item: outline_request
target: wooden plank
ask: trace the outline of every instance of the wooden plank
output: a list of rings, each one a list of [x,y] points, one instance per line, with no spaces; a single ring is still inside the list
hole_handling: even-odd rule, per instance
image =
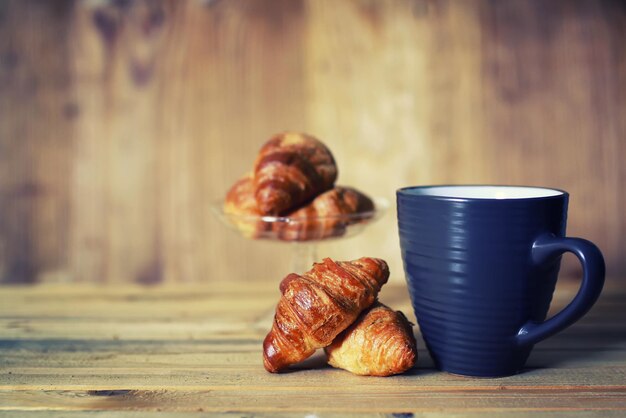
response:
[[[6,335],[17,337],[25,330],[29,339],[52,339],[60,337],[79,339],[91,338],[102,339],[110,338],[119,331],[135,338],[162,338],[165,331],[173,339],[175,334],[183,338],[189,337],[185,332],[194,329],[198,330],[215,331],[232,327],[254,334],[270,327],[274,309],[280,294],[274,286],[250,285],[243,288],[239,285],[223,284],[204,288],[195,287],[145,288],[140,287],[46,286],[36,287],[31,291],[27,288],[12,288],[0,294],[0,327]],[[593,335],[597,343],[607,342],[602,333],[607,329],[622,330],[624,317],[620,307],[624,296],[616,293],[607,296],[577,325],[557,338],[574,338]],[[381,295],[381,301],[405,312],[415,323],[405,286],[391,285],[385,287]],[[552,311],[556,312],[571,299],[576,289],[574,284],[563,287],[556,293]],[[158,327],[166,319],[166,326]]]
[[[577,325],[537,346],[523,374],[497,379],[471,379],[436,371],[420,339],[418,367],[403,375],[387,378],[361,377],[327,366],[321,353],[295,367],[291,372],[278,375],[267,373],[262,367],[261,342],[270,325],[278,292],[266,285],[223,283],[208,289],[196,286],[160,287],[114,286],[38,286],[33,288],[5,287],[0,294],[0,401],[0,410],[8,413],[68,411],[169,412],[192,414],[196,412],[246,414],[360,414],[373,413],[383,416],[406,413],[425,414],[463,414],[471,412],[488,416],[506,411],[519,415],[586,416],[591,412],[623,413],[626,409],[626,319],[622,306],[626,296],[625,289],[612,285],[592,313]],[[384,288],[385,301],[396,307],[408,308],[408,300],[404,286],[391,284]],[[555,304],[566,303],[576,290],[576,283],[562,283]]]
[[[116,411],[112,410],[100,411],[25,411],[0,411],[0,417],[12,418],[16,417],[29,418],[103,417],[108,418],[159,418],[163,417],[172,418],[206,418],[207,412],[201,411],[191,412],[157,411]],[[344,418],[376,417],[381,418],[412,418],[416,417],[437,418],[487,417],[485,411],[477,411],[465,410],[461,412],[431,411],[424,413],[419,412],[413,413],[408,411],[387,413],[363,412],[356,413],[347,411],[336,413],[326,411],[322,413],[312,410],[304,413],[303,417]],[[604,410],[600,412],[596,410],[584,410],[570,411],[541,411],[540,416],[547,418],[595,418],[599,416],[610,418],[616,417],[623,418],[624,411],[616,411]],[[212,411],[209,416],[219,418],[271,418],[294,417],[294,412],[274,411],[270,413],[256,412],[252,413],[232,411],[222,413]],[[525,418],[537,416],[537,411],[489,411],[488,417]]]
[[[34,1],[2,3],[0,66],[3,94],[0,103],[0,212],[0,280],[5,281],[134,281],[144,283],[186,281],[258,280],[262,277],[282,276],[289,253],[284,246],[250,244],[219,224],[210,214],[210,207],[238,177],[250,169],[258,148],[271,134],[288,128],[302,129],[304,118],[303,97],[301,46],[301,1],[262,2],[249,0],[224,2],[172,1],[96,2],[59,2],[53,8]]]
[[[624,204],[625,193],[614,193],[626,172],[621,161],[626,152],[623,141],[609,140],[625,126],[623,121],[626,110],[624,90],[626,69],[623,57],[626,16],[621,1],[586,2],[582,1],[543,2],[518,0],[509,2],[483,3],[480,11],[482,69],[483,81],[482,104],[491,113],[485,124],[485,147],[480,151],[491,154],[486,159],[496,174],[492,179],[502,183],[548,185],[571,191],[568,231],[573,236],[583,236],[600,244],[608,260],[617,260],[621,246],[615,231],[626,226],[618,208]],[[587,176],[579,176],[579,172],[597,172],[599,166],[606,177],[604,182],[597,184]],[[573,257],[567,260],[567,268],[577,264]],[[556,156],[565,163],[555,166]],[[619,269],[625,269],[624,261],[618,261]],[[601,223],[595,223],[599,216],[605,220]]]
[[[626,15],[621,0],[469,1],[350,0],[337,3],[302,0],[160,1],[46,1],[1,1],[0,10],[0,281],[214,282],[279,280],[289,269],[290,246],[242,239],[215,220],[208,209],[251,164],[260,145],[274,132],[290,129],[310,131],[329,143],[340,166],[339,182],[394,200],[394,189],[410,184],[483,182],[540,184],[561,187],[571,191],[570,234],[588,237],[604,250],[610,272],[626,272],[622,250],[625,246],[626,166],[621,160],[626,153],[626,54],[623,44]],[[402,271],[392,206],[387,216],[357,237],[323,244],[319,253],[346,259],[368,254],[387,258],[398,282]],[[566,257],[566,269],[575,269],[572,257]]]
[[[124,418],[164,417],[171,418],[205,418],[208,414],[202,411],[198,412],[146,411],[108,411],[14,411],[6,412],[0,411],[0,417],[47,418],[88,417]],[[318,413],[313,411],[303,415],[310,418],[314,416],[326,418],[376,417],[383,418],[411,418],[416,417],[439,418],[485,417],[485,411],[464,411],[455,413],[436,411],[431,411],[424,413],[397,412],[393,413],[351,413],[346,411],[339,413],[328,412]],[[225,413],[211,412],[210,416],[218,418],[252,418],[271,418],[294,417],[294,412],[274,411],[270,413],[252,413],[230,411]],[[552,418],[567,418],[571,417],[582,418],[598,417],[599,411],[586,411],[546,411],[541,413],[541,417]],[[488,417],[526,418],[536,416],[536,412],[517,412],[513,411],[501,412],[490,411]],[[601,416],[609,418],[618,417],[623,417],[623,411],[601,411]]]
[[[330,140],[344,166],[340,181],[357,185],[365,183],[372,192],[393,197],[393,189],[412,184],[486,183],[548,185],[571,191],[569,230],[574,236],[584,236],[598,243],[605,252],[610,269],[624,270],[624,261],[620,254],[626,224],[619,208],[624,206],[623,184],[626,170],[620,162],[625,154],[623,134],[626,120],[624,51],[623,44],[626,15],[620,1],[509,1],[497,3],[477,0],[460,2],[356,1],[333,4],[312,1],[307,3],[309,27],[308,52],[311,89],[309,100],[311,122],[321,136]],[[396,229],[394,217],[386,218],[350,246],[335,245],[332,251],[345,257],[355,252],[378,253],[391,262],[393,272],[401,269],[396,237],[388,232]],[[581,167],[605,177],[603,184],[596,184],[597,176],[579,176]],[[575,271],[579,267],[573,257],[565,257],[565,271]]]
[[[61,0],[53,4],[45,2],[3,1],[0,5],[0,282],[35,282],[39,277],[53,280],[66,275],[68,259],[69,225],[69,192],[70,162],[73,157],[72,123],[76,117],[76,106],[71,89],[70,47],[66,44],[70,36],[67,23],[71,17],[71,1]]]
[[[201,390],[191,392],[159,390],[155,391],[130,390],[78,391],[0,391],[0,403],[3,409],[20,410],[35,410],[43,408],[69,410],[137,410],[183,411],[252,412],[260,410],[297,413],[310,411],[359,412],[367,413],[374,410],[386,413],[417,410],[421,412],[440,411],[445,408],[446,412],[458,413],[469,410],[487,412],[498,411],[504,408],[513,411],[536,411],[540,410],[581,411],[626,410],[625,389],[595,391],[587,389],[579,392],[569,391],[547,391],[543,389],[518,393],[510,393],[506,390],[472,392],[474,391],[448,393],[437,391],[415,391],[404,393],[394,390],[363,393],[354,390],[334,388],[333,392],[295,393],[256,389],[243,391]]]
[[[210,207],[237,178],[249,170],[259,145],[275,131],[302,126],[303,110],[292,103],[301,101],[300,61],[300,2],[288,1],[265,3],[256,0],[223,2],[112,2],[81,4],[77,6],[76,29],[77,94],[83,99],[79,153],[74,161],[76,174],[73,194],[74,234],[71,270],[75,278],[106,281],[169,282],[230,280],[234,277],[249,280],[280,275],[288,255],[271,248],[247,243],[212,217]],[[271,256],[278,264],[263,263]]]
[[[58,373],[60,381],[68,378],[61,375],[76,374],[76,369],[89,369],[79,372],[83,374],[96,369],[95,376],[121,373],[127,369],[140,369],[150,373],[162,369],[178,369],[187,367],[222,368],[226,365],[234,370],[255,368],[260,370],[262,359],[262,337],[244,338],[238,335],[232,339],[227,336],[213,340],[201,340],[193,339],[183,342],[162,339],[140,340],[118,340],[105,342],[77,340],[46,340],[17,342],[4,340],[0,343],[1,367],[6,371],[0,381],[16,381],[18,374],[30,375]],[[619,346],[587,346],[570,349],[536,347],[527,363],[528,371],[559,368],[575,370],[580,374],[588,373],[602,383],[602,373],[606,373],[608,378],[619,383],[621,368],[626,362],[626,345]],[[418,369],[433,369],[433,364],[420,339]],[[52,370],[62,364],[61,370]],[[600,371],[592,370],[601,367]],[[6,375],[9,370],[12,376]]]
[[[64,364],[63,370],[85,367],[120,369],[142,367],[156,368],[195,364],[214,367],[224,364],[259,367],[261,340],[270,327],[273,312],[274,292],[258,293],[250,285],[243,289],[257,294],[257,298],[239,296],[232,287],[223,285],[221,289],[214,289],[218,296],[214,301],[210,297],[212,293],[195,292],[178,288],[169,291],[157,287],[141,293],[141,288],[127,288],[128,295],[124,295],[123,288],[116,287],[89,297],[86,292],[68,288],[69,295],[64,295],[62,286],[54,291],[32,292],[33,297],[26,297],[25,289],[15,289],[22,297],[11,297],[13,292],[5,293],[14,305],[4,304],[7,309],[0,318],[0,328],[6,339],[0,346],[1,365],[8,367],[18,376],[22,367],[46,367],[57,364]],[[531,368],[569,367],[575,369],[620,366],[625,360],[624,341],[619,337],[624,334],[624,315],[619,301],[607,296],[592,314],[574,327],[538,345],[528,363]],[[401,287],[392,285],[385,288],[385,295],[394,307],[405,309],[406,295],[403,304],[397,305],[405,290]],[[420,367],[432,368],[432,364],[423,348],[420,352]],[[60,313],[50,307],[54,300],[60,308]],[[77,297],[78,302],[72,303],[71,292]],[[74,307],[69,312],[62,309],[68,306]],[[572,289],[565,288],[567,297]],[[56,314],[51,317],[47,310]],[[564,299],[562,293],[557,299]],[[21,312],[14,312],[20,306]],[[182,301],[184,309],[179,309]]]
[[[187,297],[196,299],[213,295],[231,297],[236,302],[235,296],[244,296],[257,295],[262,298],[279,296],[279,280],[267,280],[260,282],[243,283],[236,281],[200,284],[145,286],[129,284],[111,286],[86,283],[75,285],[71,283],[43,284],[35,286],[2,286],[0,294],[0,314],[8,313],[14,308],[24,303],[30,303],[34,309],[40,308],[44,309],[55,302],[64,303],[70,298],[79,303],[87,297],[90,301],[100,299],[115,302],[140,302],[144,300],[175,300]],[[626,288],[619,277],[607,277],[603,294],[600,299],[602,305],[619,303],[626,294]],[[564,275],[559,280],[554,298],[555,304],[572,298],[578,290],[579,278]],[[394,281],[383,288],[380,296],[391,302],[398,301],[403,303],[409,300],[405,284]]]
[[[623,390],[626,386],[626,373],[623,361],[619,364],[595,364],[585,367],[549,367],[541,369],[528,369],[523,373],[514,376],[494,379],[474,379],[451,375],[423,366],[424,360],[420,361],[419,367],[401,376],[386,378],[366,378],[352,375],[348,372],[327,367],[321,354],[294,368],[294,372],[277,375],[270,374],[263,369],[260,353],[247,357],[248,361],[239,363],[236,355],[213,357],[204,363],[205,356],[196,356],[197,363],[183,367],[175,364],[171,366],[172,359],[159,365],[157,356],[151,366],[149,359],[144,366],[135,361],[135,366],[105,367],[88,367],[88,362],[81,367],[52,367],[55,363],[51,360],[49,367],[16,368],[6,367],[0,377],[0,387],[4,390],[79,390],[115,388],[120,389],[176,390],[180,389],[197,390],[202,388],[238,391],[261,388],[301,392],[343,390],[344,386],[350,386],[352,390],[365,393],[395,389],[399,391],[410,393],[419,390],[445,391],[470,390],[483,391],[509,389],[523,392],[527,390],[570,390],[574,391],[595,390]],[[224,361],[217,365],[215,359]]]
[[[99,318],[105,316],[110,320],[130,315],[134,318],[150,317],[155,318],[193,318],[220,309],[245,315],[262,315],[273,309],[280,296],[276,283],[263,284],[259,283],[242,286],[238,283],[223,283],[208,286],[151,287],[127,286],[104,287],[92,286],[71,286],[70,285],[4,288],[0,295],[0,319],[17,319],[24,317],[34,320],[45,320],[50,317],[63,318],[75,318],[78,322],[93,317]],[[620,319],[623,314],[619,308],[623,302],[626,292],[612,283],[616,281],[609,278],[605,292],[600,301],[583,320],[582,324],[599,322],[599,326],[611,319]],[[408,315],[413,315],[405,285],[394,284],[384,286],[380,296],[381,301],[404,311]],[[555,293],[551,311],[556,312],[572,299],[577,289],[578,284],[574,282],[568,283],[564,280]],[[116,305],[115,311],[110,309],[110,305]]]
[[[72,195],[71,199],[72,233],[69,279],[76,281],[161,281],[161,276],[157,230],[157,160],[155,144],[160,139],[158,127],[154,120],[155,107],[159,105],[158,84],[154,82],[164,43],[164,12],[162,2],[128,2],[126,7],[110,2],[77,3],[73,14],[72,27],[71,59],[80,115],[76,123],[76,156],[72,160]]]

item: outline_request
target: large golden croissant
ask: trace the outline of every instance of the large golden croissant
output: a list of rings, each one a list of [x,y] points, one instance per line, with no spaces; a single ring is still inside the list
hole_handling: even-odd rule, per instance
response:
[[[324,259],[322,263],[315,263],[312,269],[303,275],[291,274],[285,277],[280,285],[282,296],[277,306],[272,328],[266,337],[263,344],[265,368],[271,372],[277,372],[292,364],[302,361],[314,353],[316,349],[328,346],[339,333],[345,329],[357,318],[360,313],[374,302],[381,287],[387,280],[390,272],[384,260],[364,257],[350,262],[336,262],[328,258]]]
[[[281,215],[303,204],[308,200],[332,187],[337,177],[337,168],[333,157],[329,149],[319,140],[309,135],[298,133],[282,133],[271,138],[261,149],[255,162],[254,169],[255,196],[260,212],[266,215]]]
[[[343,235],[348,225],[364,220],[373,215],[371,213],[374,209],[374,204],[369,197],[353,188],[338,186],[318,196],[307,205],[287,215],[289,222],[277,222],[274,226],[274,230],[280,239],[291,241],[304,241],[339,236]]]
[[[417,358],[416,342],[411,325],[401,312],[396,312],[381,303],[376,303],[362,314],[354,323],[343,332],[325,349],[329,364],[335,367],[344,369],[356,374],[363,375],[386,376],[402,373],[414,366]]]
[[[249,238],[258,238],[265,231],[270,229],[270,224],[265,223],[258,218],[262,215],[258,209],[256,200],[254,196],[254,189],[253,180],[251,175],[247,175],[236,182],[227,193],[224,202],[223,208],[224,212],[243,235]]]

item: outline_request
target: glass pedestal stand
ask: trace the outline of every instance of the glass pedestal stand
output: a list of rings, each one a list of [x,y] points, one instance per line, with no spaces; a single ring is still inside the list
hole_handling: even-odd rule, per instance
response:
[[[215,201],[211,208],[214,215],[226,226],[236,231],[244,237],[249,239],[279,241],[288,243],[291,247],[291,261],[288,272],[285,268],[285,274],[292,273],[302,274],[310,269],[314,262],[318,262],[317,245],[321,241],[341,239],[353,236],[361,232],[370,224],[380,218],[389,207],[389,202],[383,198],[374,198],[374,210],[370,211],[346,215],[317,217],[318,218],[291,218],[287,216],[255,216],[234,214],[223,212],[223,201]]]

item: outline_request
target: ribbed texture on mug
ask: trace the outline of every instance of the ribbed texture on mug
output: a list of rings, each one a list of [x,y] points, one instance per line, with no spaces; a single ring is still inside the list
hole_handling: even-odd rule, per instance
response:
[[[439,368],[454,373],[478,376],[494,376],[512,374],[522,367],[532,347],[515,348],[514,336],[529,317],[539,322],[545,318],[553,292],[559,267],[559,260],[539,268],[530,263],[532,243],[539,233],[546,230],[559,235],[564,234],[563,203],[556,199],[541,201],[448,201],[419,197],[404,198],[398,195],[398,221],[403,259],[408,286],[418,323],[429,350]]]

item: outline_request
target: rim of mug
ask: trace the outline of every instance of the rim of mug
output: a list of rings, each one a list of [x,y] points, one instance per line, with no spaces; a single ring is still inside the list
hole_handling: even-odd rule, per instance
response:
[[[550,187],[522,185],[484,184],[438,184],[434,185],[412,186],[403,187],[396,190],[397,196],[404,196],[414,198],[424,198],[454,201],[495,201],[502,202],[551,199],[568,197],[569,193],[561,189]],[[418,194],[408,193],[409,191],[416,190],[438,188],[466,188],[469,187],[510,189],[511,188],[522,188],[548,191],[558,193],[549,195],[518,197],[505,197],[501,198],[489,197],[464,197],[444,195],[426,194]]]

